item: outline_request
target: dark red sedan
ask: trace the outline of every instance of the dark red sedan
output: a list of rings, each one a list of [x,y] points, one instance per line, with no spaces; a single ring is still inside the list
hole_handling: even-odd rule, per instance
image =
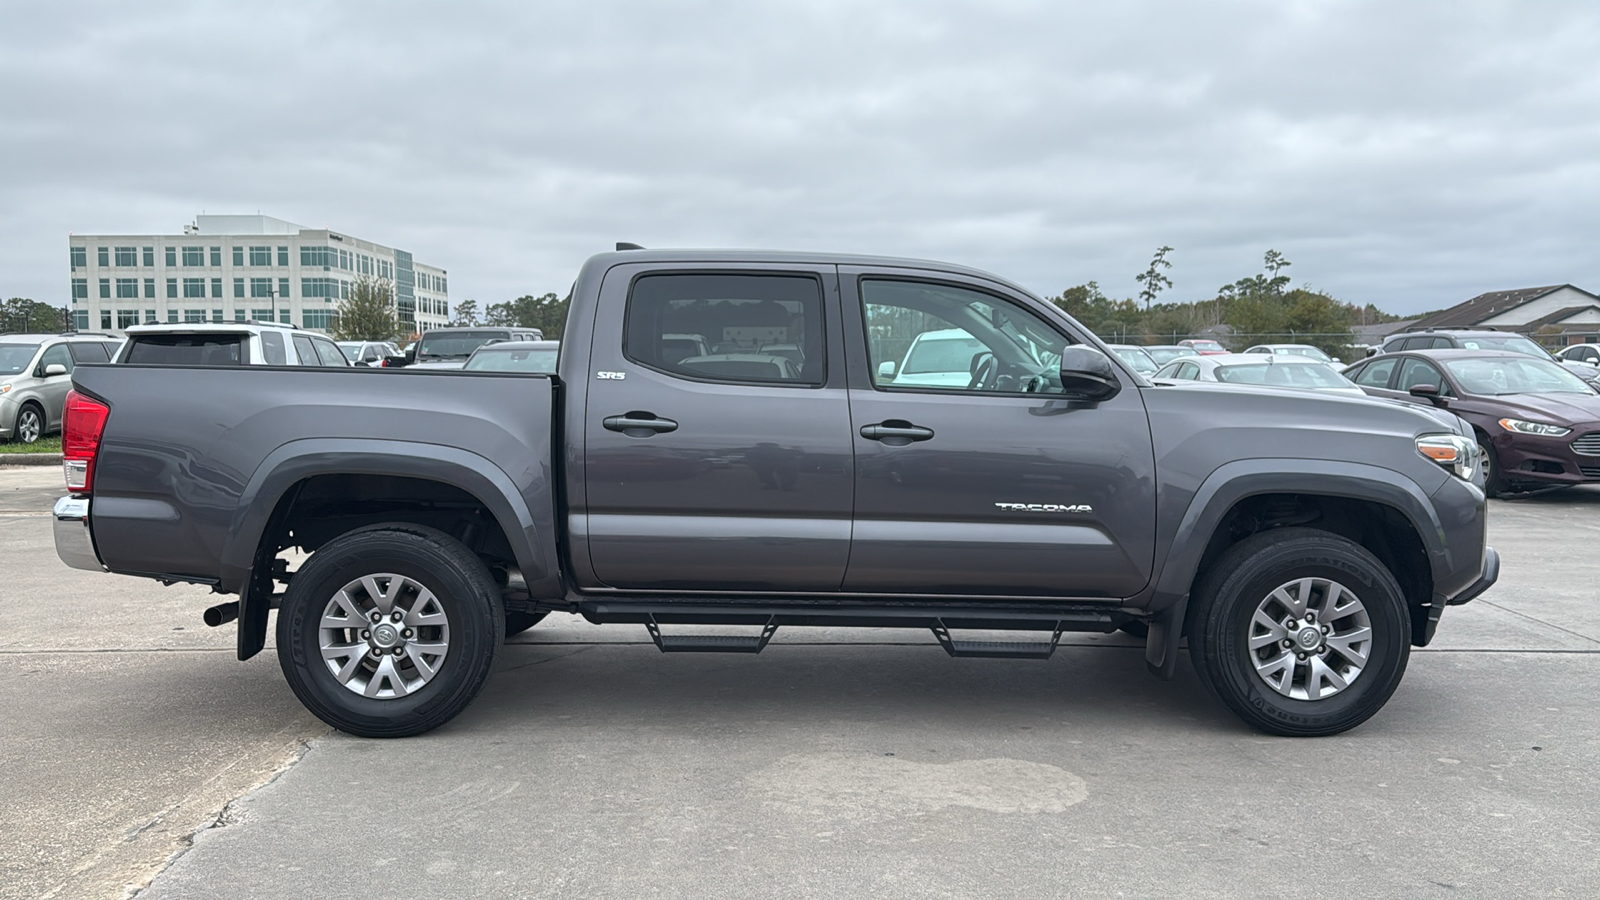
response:
[[[1509,352],[1452,349],[1398,352],[1371,357],[1344,370],[1344,374],[1370,395],[1432,405],[1453,411],[1472,425],[1484,454],[1488,495],[1540,486],[1600,482],[1600,394],[1557,363]]]

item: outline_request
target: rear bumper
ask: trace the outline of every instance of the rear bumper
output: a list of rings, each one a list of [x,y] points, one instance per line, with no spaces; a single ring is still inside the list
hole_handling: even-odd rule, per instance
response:
[[[90,499],[69,496],[58,499],[53,511],[53,532],[58,557],[69,567],[90,571],[107,571],[96,554],[89,526]]]

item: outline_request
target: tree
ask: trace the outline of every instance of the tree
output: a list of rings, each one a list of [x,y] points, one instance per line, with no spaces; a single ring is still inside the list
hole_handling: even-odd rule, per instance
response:
[[[470,327],[478,325],[478,314],[476,300],[466,299],[456,305],[455,315],[449,325],[460,327]]]
[[[1172,286],[1172,281],[1163,273],[1162,269],[1170,269],[1173,265],[1165,258],[1174,248],[1164,245],[1157,250],[1147,270],[1135,277],[1143,286],[1140,296],[1148,310],[1159,293],[1164,289]]]
[[[363,275],[352,284],[349,297],[340,303],[336,320],[332,329],[334,338],[341,340],[387,341],[395,339],[399,335],[400,329],[396,314],[393,285],[388,279],[376,279]]]
[[[525,295],[513,301],[492,304],[485,309],[485,324],[499,326],[538,328],[547,339],[559,339],[563,332],[571,295],[560,299],[553,292],[539,296]]]
[[[1264,256],[1264,266],[1274,281],[1278,278],[1281,270],[1293,264],[1282,254],[1274,249],[1269,249]]]
[[[64,310],[58,309],[45,303],[26,298],[13,297],[0,304],[0,332],[31,332],[50,333],[67,331],[68,317]]]

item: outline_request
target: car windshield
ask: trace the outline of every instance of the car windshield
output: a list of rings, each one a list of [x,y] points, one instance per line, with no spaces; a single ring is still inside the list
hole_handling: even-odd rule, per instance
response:
[[[1197,356],[1196,352],[1190,348],[1182,347],[1146,347],[1145,352],[1155,359],[1158,365],[1163,365],[1175,359],[1188,356]]]
[[[1148,375],[1154,373],[1159,368],[1147,353],[1139,349],[1120,348],[1114,351],[1119,357],[1138,373],[1142,375]]]
[[[1458,339],[1460,348],[1472,350],[1495,350],[1513,352],[1542,359],[1549,359],[1551,354],[1533,340],[1519,335],[1483,336],[1463,337]]]
[[[1196,349],[1220,351],[1225,349],[1219,342],[1212,340],[1194,340],[1188,345]]]
[[[439,333],[425,333],[418,344],[416,356],[417,360],[428,359],[438,359],[467,358],[477,349],[492,341],[508,339],[506,333],[501,331],[475,331]]]
[[[464,368],[470,370],[513,372],[555,373],[558,351],[553,348],[500,349],[491,347],[480,350],[474,354]]]
[[[360,355],[361,345],[357,344],[340,343],[338,345],[342,353],[349,361],[353,362],[357,361]]]
[[[970,371],[972,358],[985,348],[975,337],[959,337],[918,340],[907,357],[903,371],[904,374],[916,374],[966,372]]]
[[[1235,365],[1218,367],[1216,373],[1218,380],[1229,383],[1318,389],[1350,387],[1354,384],[1326,364],[1311,362],[1276,362],[1264,365]]]
[[[1309,346],[1289,345],[1276,350],[1275,352],[1303,356],[1324,363],[1332,363],[1332,358],[1318,348]]]
[[[36,343],[0,343],[0,376],[16,375],[21,373],[29,364],[40,345]]]
[[[1501,395],[1531,393],[1566,393],[1589,394],[1595,393],[1580,378],[1555,363],[1540,359],[1518,357],[1495,358],[1458,359],[1446,361],[1445,365],[1464,393],[1483,395]]]

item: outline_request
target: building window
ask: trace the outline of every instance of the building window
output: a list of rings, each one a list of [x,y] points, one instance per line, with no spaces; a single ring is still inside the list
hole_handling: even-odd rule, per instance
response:
[[[236,299],[245,297],[244,278],[233,278],[233,295]]]
[[[336,313],[331,310],[306,310],[303,314],[303,327],[312,329],[327,330],[333,327],[336,319]]]
[[[117,328],[122,329],[139,324],[139,315],[137,310],[117,310]]]
[[[132,278],[118,278],[116,281],[116,296],[120,299],[138,299],[138,279]]]
[[[271,297],[272,278],[252,278],[250,281],[250,296],[253,298]]]
[[[291,319],[291,312],[288,308],[279,309],[279,321],[283,324],[292,324]]]
[[[109,249],[103,246],[97,247],[97,262],[100,267],[109,267]]]
[[[290,279],[286,278],[278,278],[278,291],[277,296],[286,299],[290,298]]]
[[[241,246],[234,246],[232,249],[232,265],[236,267],[244,267],[244,248]]]
[[[287,267],[290,265],[289,258],[289,248],[286,246],[279,246],[277,249],[277,265],[281,267]]]
[[[273,310],[269,309],[256,308],[251,310],[251,320],[256,321],[265,321],[269,322],[273,321]]]
[[[222,255],[220,246],[209,246],[210,266],[219,269],[222,265]]]
[[[75,278],[71,280],[72,288],[72,296],[74,300],[84,300],[88,299],[88,286],[86,278]]]
[[[251,267],[266,267],[271,266],[271,247],[265,246],[252,246],[249,248],[250,262]]]
[[[110,288],[110,283],[109,279],[101,278],[99,281],[99,296],[103,299],[108,299],[111,297]]]
[[[211,297],[214,299],[221,299],[223,296],[223,287],[222,278],[218,277],[211,278]]]
[[[183,281],[183,295],[185,299],[201,298],[205,297],[205,278],[185,278]]]
[[[88,310],[75,310],[72,314],[74,330],[81,331],[88,329],[90,320]]]
[[[119,267],[132,267],[137,266],[137,247],[125,247],[119,246],[115,248],[115,264]]]
[[[179,322],[179,312],[175,309],[168,309],[168,323],[175,324]]]
[[[212,323],[223,323],[223,310],[215,307],[212,311]]]
[[[173,246],[166,246],[164,249],[165,265],[168,267],[177,267],[177,248]]]
[[[186,246],[182,248],[182,263],[184,267],[202,267],[205,265],[204,254],[204,247],[196,246]]]
[[[204,323],[206,320],[205,311],[198,309],[186,309],[184,312],[184,324],[191,324]]]
[[[154,248],[148,246],[142,248],[142,263],[144,267],[151,268],[155,267],[155,261]]]
[[[156,293],[155,278],[147,278],[143,280],[144,294],[144,298],[149,299],[155,299]]]
[[[246,322],[246,311],[242,308],[235,308],[234,313],[236,322]]]
[[[178,291],[178,280],[175,278],[168,278],[166,281],[166,297],[170,299],[175,299],[179,296]]]
[[[71,265],[74,270],[82,268],[86,268],[86,247],[75,246],[70,248]]]
[[[100,328],[108,330],[112,328],[112,314],[110,310],[102,310],[100,316],[101,324]]]

